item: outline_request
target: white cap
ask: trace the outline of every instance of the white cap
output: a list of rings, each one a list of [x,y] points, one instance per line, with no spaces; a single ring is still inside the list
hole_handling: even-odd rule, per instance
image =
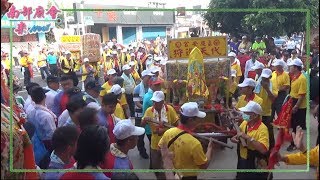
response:
[[[229,54],[228,52],[228,57],[236,57],[236,54],[234,52],[230,52]]]
[[[53,50],[50,49],[49,51],[48,49],[48,53],[53,53]]]
[[[107,71],[107,75],[111,75],[116,74],[116,71],[113,69],[111,69]]]
[[[164,101],[165,97],[164,93],[161,91],[155,91],[153,94],[152,98],[151,99],[152,101],[159,102]]]
[[[231,77],[236,77],[236,75],[237,71],[233,69],[231,71]]]
[[[114,55],[117,54],[117,51],[112,51],[113,56]]]
[[[112,55],[109,53],[107,53],[106,56],[110,57]]]
[[[302,63],[301,59],[297,58],[288,63],[288,66],[292,66],[293,65],[303,67],[303,61]]]
[[[145,129],[140,127],[134,126],[131,120],[129,119],[125,119],[120,121],[115,125],[115,126],[113,130],[113,134],[114,134],[116,139],[123,140],[131,136],[139,136],[144,134],[145,133]]]
[[[198,104],[195,102],[190,102],[183,104],[181,107],[181,114],[188,117],[197,117],[202,118],[206,117],[206,113],[201,111],[199,111]]]
[[[71,54],[71,52],[70,51],[66,51],[65,54]]]
[[[247,86],[255,87],[256,86],[256,82],[251,78],[245,78],[243,82],[237,86],[240,87],[249,87]]]
[[[155,75],[153,74],[148,70],[143,70],[145,71],[142,71],[141,75],[143,76],[141,77],[147,76],[151,76]]]
[[[133,53],[131,53],[130,56],[135,56],[135,54]]]
[[[120,85],[116,84],[112,86],[110,90],[110,92],[116,94],[114,95],[119,95],[120,93],[124,93],[125,91],[125,89],[120,87]]]
[[[102,109],[101,108],[101,107],[98,103],[94,102],[92,102],[88,104],[87,107],[92,108],[98,110]]]
[[[122,49],[119,45],[117,48],[117,50],[121,50]]]
[[[131,61],[129,62],[129,66],[134,66],[135,64],[135,62]]]
[[[166,65],[167,64],[167,60],[166,59],[162,59],[160,62],[161,65]]]
[[[155,61],[160,61],[161,59],[161,58],[157,56],[155,57],[154,58]]]
[[[127,64],[123,66],[122,69],[123,70],[130,70],[132,68]]]
[[[280,59],[276,59],[272,64],[272,66],[282,66],[284,68],[286,66],[286,62]]]
[[[270,69],[266,68],[262,70],[261,77],[268,78],[270,78],[272,74],[272,71]]]
[[[89,59],[88,58],[84,58],[84,62],[89,62]]]
[[[245,49],[240,49],[240,53],[245,53],[246,52]]]
[[[245,107],[239,108],[240,111],[245,112],[253,112],[253,113],[261,115],[263,111],[262,110],[261,106],[257,103],[253,101],[249,101],[247,105]]]
[[[263,64],[259,62],[258,62],[251,68],[254,70],[260,69],[264,69],[265,68],[264,64]]]
[[[104,49],[109,49],[109,47],[108,46],[104,46],[103,50]]]
[[[242,40],[243,39],[247,38],[247,36],[242,36]]]
[[[160,67],[156,66],[155,65],[152,69],[151,67],[151,73],[161,72],[160,71]]]
[[[127,52],[127,49],[123,49],[122,51],[123,53]]]

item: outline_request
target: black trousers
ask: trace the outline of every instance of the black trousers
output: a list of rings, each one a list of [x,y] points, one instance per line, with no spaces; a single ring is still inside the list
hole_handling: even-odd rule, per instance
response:
[[[275,143],[274,135],[273,126],[271,125],[272,121],[271,116],[263,116],[262,118],[262,122],[266,125],[268,129],[269,139],[269,150],[270,150],[274,147]]]
[[[24,69],[24,86],[28,86],[31,81],[31,75],[28,67],[23,67]]]
[[[284,101],[287,95],[288,94],[284,91],[280,91],[279,90],[278,95],[271,107],[272,110],[271,119],[274,120],[275,114],[276,112],[278,116],[280,112]]]
[[[51,64],[49,65],[50,69],[50,73],[54,76],[58,77],[59,74],[57,64]]]
[[[140,154],[145,153],[146,151],[144,140],[145,134],[144,134],[140,136],[139,135],[138,140],[137,147]],[[141,117],[136,117],[135,120],[135,125],[139,127],[141,127],[141,123],[142,119]]]
[[[45,76],[44,73],[45,73],[47,77],[50,75],[49,71],[47,66],[43,67],[41,67],[40,70],[41,76],[43,80],[47,78]]]
[[[134,107],[133,94],[125,94],[126,98],[130,111],[130,115],[131,117],[135,117]]]
[[[294,133],[295,132],[296,134],[296,130],[297,126],[299,126],[304,130],[306,130],[306,108],[302,109],[298,109],[296,113],[292,114],[291,121],[291,127]],[[294,146],[294,142],[292,140],[291,145]]]

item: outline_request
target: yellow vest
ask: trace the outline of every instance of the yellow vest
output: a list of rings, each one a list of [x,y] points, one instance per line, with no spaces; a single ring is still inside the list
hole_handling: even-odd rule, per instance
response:
[[[73,59],[70,60],[70,61],[65,58],[62,58],[62,62],[64,62],[64,68],[62,68],[62,70],[64,73],[68,73],[69,71],[73,69],[74,63]]]
[[[83,65],[81,66],[82,74],[87,74],[88,72],[86,67],[84,66],[86,65]],[[82,75],[82,81],[85,81],[87,77],[87,75]],[[89,64],[90,68],[94,68],[92,67],[94,66],[90,65]]]

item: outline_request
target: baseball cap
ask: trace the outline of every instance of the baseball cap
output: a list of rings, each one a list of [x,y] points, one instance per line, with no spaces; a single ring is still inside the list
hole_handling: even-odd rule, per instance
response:
[[[240,87],[249,87],[247,86],[255,87],[256,86],[256,82],[251,78],[245,78],[243,82],[237,86]]]
[[[115,126],[113,130],[113,134],[114,134],[116,139],[123,140],[131,136],[139,136],[144,134],[145,133],[145,129],[140,127],[134,126],[131,120],[129,119],[125,119],[120,121],[115,125]]]
[[[164,93],[161,91],[155,91],[153,94],[153,95],[151,99],[152,101],[159,102],[163,101],[165,98]]]
[[[130,56],[135,56],[135,54],[133,53],[131,53]]]
[[[231,75],[232,77],[236,77],[236,70],[231,70]]]
[[[246,52],[245,49],[240,49],[240,53],[245,53]]]
[[[117,54],[117,51],[112,51],[112,54],[115,55]]]
[[[71,54],[71,52],[70,51],[66,51],[65,54]]]
[[[155,65],[152,69],[151,67],[151,73],[153,73],[160,72],[160,68],[156,66]]]
[[[99,92],[105,88],[102,88],[100,84],[98,82],[94,81],[90,81],[85,85],[85,89],[88,90],[94,90]]]
[[[262,70],[261,77],[268,78],[270,78],[272,74],[272,71],[270,69],[266,68]]]
[[[160,79],[156,77],[154,77],[150,79],[149,83],[150,85],[154,85],[163,83],[164,82]]]
[[[141,77],[147,76],[151,76],[155,75],[153,74],[148,70],[143,70],[145,71],[142,71],[141,75],[143,76]]]
[[[59,78],[52,75],[49,75],[47,78],[47,83],[54,82],[59,83]]]
[[[302,63],[301,59],[297,58],[288,63],[288,66],[292,66],[293,65],[303,67],[303,61]]]
[[[262,110],[261,106],[257,103],[253,101],[249,101],[247,105],[244,107],[238,109],[242,112],[253,112],[253,113],[261,115],[263,111]]]
[[[198,104],[195,102],[190,102],[183,104],[181,107],[181,114],[187,117],[197,117],[202,118],[206,117],[206,113],[201,111],[199,111]]]
[[[260,69],[264,69],[266,67],[261,63],[257,62],[252,68],[254,70]]]
[[[121,50],[122,49],[119,45],[117,48],[117,50]]]
[[[242,36],[242,39],[246,39],[248,37],[246,36]]]
[[[116,71],[113,69],[111,69],[107,71],[107,75],[111,75],[116,74]]]
[[[122,69],[123,70],[130,70],[132,68],[127,64],[123,66]]]
[[[276,59],[272,64],[272,66],[280,66],[285,67],[286,66],[286,62],[280,59]]]
[[[119,95],[120,93],[124,93],[125,91],[125,89],[120,87],[120,85],[116,84],[112,86],[110,90],[110,93],[114,93],[115,95]]]
[[[104,45],[104,49],[108,49],[110,48],[106,45],[105,47]]]
[[[161,58],[157,56],[153,58],[155,59],[153,60],[157,61],[161,61]]]
[[[236,54],[234,52],[230,52],[229,54],[228,52],[228,57],[236,57]]]
[[[89,62],[89,59],[88,58],[84,58],[84,62]]]
[[[135,64],[135,62],[131,61],[129,62],[129,66],[134,66]]]

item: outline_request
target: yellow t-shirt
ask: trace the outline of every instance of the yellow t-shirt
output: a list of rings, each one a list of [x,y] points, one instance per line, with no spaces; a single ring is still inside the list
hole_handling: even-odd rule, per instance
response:
[[[20,61],[20,65],[23,67],[28,67],[28,65],[33,63],[33,62],[32,58],[28,57],[24,57],[26,56],[22,57],[21,57]]]
[[[140,80],[141,80],[139,73],[137,71],[133,71],[132,74],[133,79],[134,77],[135,82],[136,82]]]
[[[9,58],[7,58],[4,60],[4,64],[6,67],[4,68],[10,70],[10,62]]]
[[[273,85],[276,85],[278,89],[282,86],[290,86],[290,78],[288,73],[286,72],[281,73],[283,74],[278,74],[275,70],[272,74],[271,83],[272,81]]]
[[[273,102],[268,96],[267,92],[266,91],[262,86],[260,92],[260,93],[256,94],[262,99],[263,99],[263,101],[261,105],[261,107],[263,111],[262,117],[263,116],[271,116],[272,110],[271,111],[271,106]],[[272,89],[271,91],[274,96],[277,96],[278,94],[278,90],[277,85],[276,87],[273,83],[272,85]]]
[[[296,98],[298,99],[300,95],[306,95],[307,91],[307,80],[305,76],[301,72],[301,74],[297,79],[293,80],[292,80],[291,84],[291,88],[290,95],[291,97]],[[307,107],[306,104],[306,96],[305,96],[301,103],[299,107],[299,109],[302,109]]]
[[[236,103],[236,108],[238,109],[244,107],[248,104],[249,100],[248,102],[245,98],[247,96],[243,95],[241,96],[240,96],[237,105]],[[251,100],[257,103],[261,106],[263,102],[263,99],[259,97],[259,96],[255,94],[253,99]]]
[[[38,57],[37,67],[38,65],[39,69],[41,67],[45,67],[47,65],[46,60],[46,55],[44,54],[40,54]]]
[[[152,134],[151,139],[151,149],[157,150],[159,149],[158,144],[162,136],[159,136],[156,132],[156,130],[159,125],[153,123],[149,123],[149,126],[150,124]],[[176,112],[172,106],[168,105],[167,106],[166,113],[168,122],[167,123],[171,125],[174,125],[179,119],[179,118]],[[146,111],[143,118],[148,117],[155,118],[155,115],[153,111],[153,107],[149,107]]]
[[[108,83],[110,82],[107,82],[105,83],[100,87],[104,88],[104,89],[100,91],[100,96],[102,97],[108,93],[109,93],[109,91],[112,87],[113,86]],[[126,99],[124,94],[123,93],[120,99],[120,102],[121,106],[126,105],[127,103]]]
[[[201,169],[198,167],[204,164],[208,161],[201,144],[200,141],[191,135],[187,133],[182,135],[177,139],[174,142],[169,148],[170,151],[173,152],[174,156],[173,163],[175,169]],[[164,145],[168,145],[169,141],[182,132],[182,130],[178,128],[171,128],[165,132],[159,142],[158,146]],[[182,172],[180,173],[184,176],[196,176],[199,174],[196,172]]]
[[[235,62],[236,63],[234,63],[231,65],[231,69],[235,70],[236,72],[237,77],[241,77],[242,75],[242,73],[240,65]]]
[[[246,134],[251,137],[255,139],[254,140],[264,145],[264,146],[268,151],[269,149],[269,136],[267,127],[260,121],[261,122],[256,122],[256,123],[252,128],[248,128],[247,126],[248,129]],[[244,159],[247,159],[247,148],[251,150],[255,150],[251,144],[249,143],[247,143],[248,147],[246,148],[243,147],[241,143],[240,146],[240,157]],[[243,121],[240,126],[240,131],[243,132],[244,132],[248,122],[247,121]]]
[[[287,164],[290,165],[299,165],[306,164],[307,162],[307,155],[302,153],[303,152],[298,152],[300,153],[296,153],[287,155],[285,156],[289,159],[288,160]],[[310,165],[319,167],[319,145],[318,145],[309,151],[310,159]]]
[[[124,111],[120,103],[121,102],[117,103],[116,108],[114,114],[115,116],[121,119],[126,119],[125,116]]]

